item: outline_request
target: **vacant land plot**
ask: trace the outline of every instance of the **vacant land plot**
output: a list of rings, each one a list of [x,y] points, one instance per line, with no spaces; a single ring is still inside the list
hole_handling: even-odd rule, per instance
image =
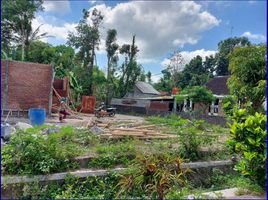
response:
[[[191,121],[172,115],[164,118],[156,116],[147,118],[119,115],[115,118],[96,119],[91,116],[84,119],[80,127],[76,123],[74,128],[70,126],[59,127],[55,125],[29,129],[25,131],[18,131],[11,138],[10,143],[4,146],[2,153],[2,172],[4,176],[17,175],[33,175],[48,174],[83,169],[112,169],[117,167],[133,169],[137,167],[142,170],[139,162],[146,163],[154,169],[159,166],[162,178],[169,176],[169,168],[160,162],[173,164],[176,160],[177,166],[184,162],[228,160],[232,158],[225,143],[229,133],[228,129],[208,124],[203,121]],[[153,193],[134,187],[135,193],[131,189],[122,191],[120,184],[127,184],[122,182],[122,173],[112,173],[104,177],[90,177],[81,180],[73,177],[67,177],[63,183],[54,183],[47,186],[24,184],[24,193],[18,193],[24,197],[65,198],[113,198],[117,197],[124,198],[133,196],[145,198],[153,197]],[[253,191],[262,191],[251,186],[248,181],[229,169],[212,169],[190,172],[178,180],[184,180],[178,185],[167,187],[165,195],[171,198],[181,198],[193,193],[200,194],[205,191],[209,191],[231,187],[245,185],[249,187],[253,187]],[[73,121],[79,122],[79,119],[67,119]],[[32,187],[36,187],[36,192],[33,191]],[[53,119],[49,122],[54,124]]]

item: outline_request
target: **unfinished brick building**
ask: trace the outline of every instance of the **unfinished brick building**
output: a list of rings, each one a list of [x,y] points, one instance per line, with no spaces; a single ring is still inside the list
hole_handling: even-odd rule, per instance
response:
[[[26,62],[11,61],[5,60],[1,60],[1,102],[2,112],[11,110],[14,111],[26,111],[31,108],[45,108],[48,114],[52,113],[51,112],[52,100],[52,91],[53,73],[53,69],[51,65],[42,64]]]

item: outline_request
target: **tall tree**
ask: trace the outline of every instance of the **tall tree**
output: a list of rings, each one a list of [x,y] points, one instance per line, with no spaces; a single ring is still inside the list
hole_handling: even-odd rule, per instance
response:
[[[185,64],[185,62],[182,55],[181,55],[180,51],[174,51],[172,55],[171,55],[169,59],[170,61],[168,65],[167,66],[167,70],[170,72],[172,80],[174,85],[173,86],[177,85],[176,84],[179,80],[178,81],[178,76],[179,72],[181,72],[182,71]]]
[[[113,77],[112,77],[116,67],[117,66],[118,58],[117,52],[119,48],[119,46],[116,42],[117,31],[114,29],[109,29],[107,32],[106,42],[107,60],[107,67],[108,65],[107,72],[107,82],[106,89],[107,93],[106,100],[106,104],[107,106],[110,102],[112,91],[115,89],[111,87],[114,85],[113,81]]]
[[[35,30],[32,29],[32,21],[35,17],[35,13],[40,10],[43,10],[42,4],[44,0],[16,0],[12,1],[4,0],[1,1],[2,5],[2,17],[1,21],[3,27],[2,36],[4,39],[2,43],[3,47],[9,51],[11,42],[15,42],[21,45],[21,59],[24,60],[25,58],[25,54],[28,55],[28,50],[30,43],[34,40],[40,39],[46,35],[46,33],[39,34],[39,27]]]
[[[89,80],[88,85],[86,88],[86,94],[88,95],[92,95],[93,91],[93,84],[92,79],[94,62],[95,54],[95,50],[98,48],[100,40],[99,26],[103,18],[103,16],[100,11],[99,12],[96,8],[90,13],[84,9],[83,12],[83,17],[80,21],[78,25],[76,27],[76,32],[78,33],[69,33],[68,36],[68,41],[67,43],[72,46],[79,50],[78,53],[78,57],[82,60],[84,68],[86,68],[87,74]],[[87,23],[87,19],[90,17],[92,24]]]
[[[229,69],[231,73],[231,77],[228,81],[228,86],[230,90],[231,94],[236,96],[243,102],[250,101],[255,111],[260,110],[265,99],[266,93],[266,46],[249,46],[251,47],[238,48],[233,51],[230,56],[230,62]]]
[[[138,79],[140,81],[145,82],[146,80],[146,75],[144,71],[145,70],[142,70],[140,75]]]
[[[228,70],[229,60],[228,55],[233,51],[235,47],[243,47],[251,45],[247,37],[235,37],[233,38],[229,38],[218,43],[218,52],[216,55],[216,73],[218,76],[223,75],[227,75],[229,74]]]
[[[135,43],[135,35],[134,35],[132,40],[132,44],[131,45],[127,44],[122,45],[122,47],[120,49],[120,54],[126,55],[125,56],[125,61],[122,65],[121,70],[121,75],[119,79],[119,89],[118,87],[119,96],[123,96],[132,89],[138,78],[140,76],[142,67],[137,63],[136,59],[138,51],[139,51],[138,48]]]
[[[152,75],[150,71],[148,71],[146,75],[147,81],[150,83],[152,83],[152,78],[151,80]]]
[[[198,55],[198,56],[195,57],[188,63],[180,74],[178,74],[178,78],[179,80],[178,85],[180,88],[184,88],[188,86],[201,86],[207,82],[209,80],[210,74],[205,67],[205,65],[203,65],[202,58],[202,57]]]
[[[210,56],[206,56],[205,59],[205,61],[203,63],[204,68],[206,71],[206,72],[211,74],[212,75],[213,75],[215,71],[216,61],[215,56],[211,55]]]
[[[171,78],[171,73],[166,69],[165,69],[160,72],[164,75],[163,76],[158,82],[154,84],[155,89],[159,90],[160,91],[171,92],[172,88],[174,85],[174,84]]]

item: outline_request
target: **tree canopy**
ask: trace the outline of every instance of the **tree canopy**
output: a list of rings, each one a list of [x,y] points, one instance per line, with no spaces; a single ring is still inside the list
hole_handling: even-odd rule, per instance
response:
[[[253,104],[252,106],[256,109],[260,108],[265,99],[266,93],[266,46],[250,46],[248,47],[243,47],[237,48],[232,52],[230,56],[230,60],[229,69],[231,73],[231,77],[228,81],[228,86],[230,90],[231,94],[236,96],[243,102],[249,101]]]
[[[243,37],[235,37],[233,38],[229,38],[218,43],[218,52],[215,57],[216,57],[216,74],[219,76],[223,75],[227,75],[229,74],[228,70],[229,60],[229,54],[237,47],[245,47],[251,45],[251,44],[248,39],[249,38]]]

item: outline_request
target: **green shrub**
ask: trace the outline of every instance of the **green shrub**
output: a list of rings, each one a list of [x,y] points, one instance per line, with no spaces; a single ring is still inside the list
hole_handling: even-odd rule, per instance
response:
[[[209,146],[213,144],[217,137],[215,136],[211,136],[207,134],[203,135],[204,132],[200,132],[200,129],[205,129],[204,124],[205,123],[201,121],[203,120],[199,120],[194,122],[194,126],[179,132],[179,140],[180,144],[179,151],[180,156],[186,159],[193,161],[199,160],[201,157],[200,148],[203,146]]]
[[[77,167],[76,163],[71,161],[71,157],[72,158],[78,155],[82,152],[79,147],[73,141],[75,137],[73,129],[70,127],[65,127],[61,128],[59,133],[52,133],[48,135],[45,135],[41,132],[48,127],[46,126],[43,127],[27,129],[26,131],[19,130],[12,136],[10,140],[10,144],[6,145],[2,148],[2,173],[5,174],[44,174],[61,171],[67,169]]]
[[[228,116],[232,116],[233,112],[233,109],[237,107],[237,100],[234,96],[230,96],[230,95],[226,97],[222,100],[222,102],[224,113]]]
[[[131,159],[135,158],[136,150],[134,145],[131,141],[126,141],[126,143],[120,143],[108,145],[106,146],[105,144],[96,148],[97,154],[98,152],[98,157],[94,158],[91,159],[88,165],[88,167],[99,168],[111,168],[117,165],[121,165],[126,166],[131,160]]]
[[[234,113],[233,118],[233,123],[230,127],[231,139],[228,140],[227,143],[235,153],[238,153],[241,157],[241,159],[235,167],[235,170],[239,171],[245,176],[256,182],[265,188],[266,178],[266,120],[266,116],[259,113],[255,113],[255,115],[248,115],[247,110],[243,109],[239,109]]]
[[[104,177],[88,177],[84,179],[79,178],[71,175],[67,175],[63,183],[54,183],[45,186],[40,184],[26,184],[23,189],[24,191],[21,197],[28,199],[113,199],[117,191],[116,189],[116,185],[119,179],[118,175],[114,174],[115,173],[111,173]]]
[[[165,117],[155,116],[149,117],[146,119],[150,122],[154,124],[158,124],[156,125],[163,124],[168,125],[174,127],[182,126],[183,125],[187,123],[187,120],[186,119],[182,119],[182,118],[174,114],[172,114]]]
[[[131,194],[131,197],[133,198],[141,197],[145,195],[149,198],[158,199],[163,199],[173,186],[180,188],[184,185],[185,179],[184,175],[189,170],[181,170],[180,166],[183,160],[175,156],[170,156],[169,154],[162,153],[158,154],[149,154],[137,156],[131,165],[129,169],[121,178],[118,184],[119,190],[117,196],[124,194]]]

